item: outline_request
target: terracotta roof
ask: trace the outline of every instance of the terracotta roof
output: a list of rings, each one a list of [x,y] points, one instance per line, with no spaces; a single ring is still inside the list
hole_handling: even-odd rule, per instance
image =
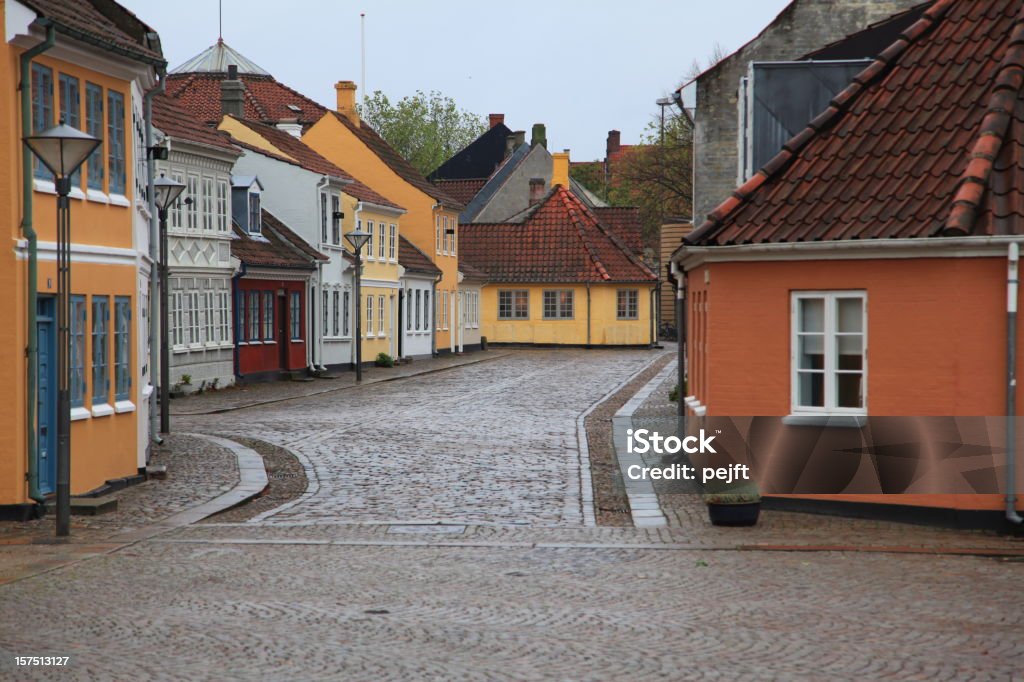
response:
[[[334,117],[344,125],[359,139],[387,166],[409,184],[413,186],[448,208],[461,211],[464,207],[461,203],[431,183],[403,157],[399,154],[370,126],[363,120],[359,126],[355,125],[345,116],[331,110]]]
[[[263,208],[262,213],[262,239],[244,232],[237,223],[233,223],[232,255],[238,258],[247,266],[289,269],[314,270],[316,261],[328,261],[328,257],[313,249],[289,228]]]
[[[408,271],[436,276],[441,275],[442,271],[432,262],[428,255],[403,236],[399,234],[399,264]]]
[[[458,264],[458,271],[462,273],[466,281],[485,282],[490,281],[487,273],[475,267],[461,257]]]
[[[600,222],[585,204],[571,192],[557,185],[522,223],[468,223],[460,225],[460,253],[464,262],[483,271],[490,282],[582,283],[629,282],[653,282],[658,278],[619,238]]]
[[[19,0],[41,17],[53,21],[58,31],[78,40],[95,41],[104,49],[130,57],[160,67],[167,65],[159,49],[159,44],[151,45],[145,34],[154,31],[123,6],[111,0],[98,3],[87,0]]]
[[[152,99],[153,121],[155,127],[168,136],[237,153],[238,149],[231,143],[227,135],[199,121],[193,116],[175,100],[164,95],[158,95]]]
[[[785,145],[783,150],[709,215],[708,219],[684,240],[691,244],[723,244],[959,235],[994,235],[1020,233],[1024,212],[1024,102],[1021,97],[1024,80],[1024,0],[938,0],[842,92],[835,97],[828,109]]]
[[[642,255],[644,249],[643,230],[640,209],[635,207],[597,207],[591,209],[600,221],[610,230],[614,233],[637,255]]]
[[[278,82],[271,76],[239,73],[239,78],[245,86],[244,113],[246,119],[274,125],[285,120],[296,120],[304,129],[321,119],[327,109],[318,103]],[[167,94],[177,99],[204,122],[212,125],[218,123],[222,117],[220,84],[227,73],[205,72],[168,74],[167,79]]]
[[[469,204],[476,195],[484,186],[487,182],[487,178],[480,178],[476,179],[458,179],[454,180],[446,179],[441,179],[433,180],[433,183],[453,198],[463,204]]]
[[[350,180],[351,184],[345,186],[344,192],[358,200],[402,210],[402,208],[362,183],[344,170],[329,161],[292,134],[269,125],[241,119],[234,119],[260,135],[275,147],[294,160],[303,168],[314,172]],[[288,158],[277,155],[247,144],[239,143],[242,147],[281,160],[290,162]]]

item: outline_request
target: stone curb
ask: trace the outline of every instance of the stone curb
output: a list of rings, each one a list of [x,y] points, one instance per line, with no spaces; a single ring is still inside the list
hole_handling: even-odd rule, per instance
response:
[[[613,444],[625,487],[634,526],[640,528],[663,527],[668,525],[667,519],[661,509],[652,481],[646,479],[637,481],[631,480],[627,474],[629,467],[634,465],[645,466],[640,454],[628,452],[627,443],[628,439],[627,432],[632,426],[632,416],[650,396],[676,369],[678,360],[672,360],[667,365],[620,408],[612,418],[613,428]]]
[[[250,408],[296,400],[359,388],[359,387],[378,383],[384,383],[437,373],[494,360],[511,355],[513,352],[504,352],[443,367],[426,369],[408,374],[369,380],[365,380],[360,384],[354,384],[335,387],[294,396],[261,400],[236,406],[219,408],[210,410],[189,412],[170,412],[172,417],[206,416],[226,413]]]

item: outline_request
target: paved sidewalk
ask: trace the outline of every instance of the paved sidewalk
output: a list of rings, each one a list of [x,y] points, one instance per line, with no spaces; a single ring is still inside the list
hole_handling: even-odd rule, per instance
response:
[[[350,389],[357,386],[354,371],[342,371],[325,378],[316,378],[309,381],[278,381],[236,385],[223,389],[171,400],[170,415],[180,416],[216,414]],[[427,374],[498,359],[513,354],[511,350],[490,350],[418,360],[391,368],[371,367],[364,368],[362,386]]]

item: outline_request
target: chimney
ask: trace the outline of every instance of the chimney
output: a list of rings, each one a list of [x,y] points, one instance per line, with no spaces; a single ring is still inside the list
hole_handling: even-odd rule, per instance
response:
[[[244,98],[245,86],[238,78],[237,66],[231,63],[228,67],[227,79],[221,81],[221,105],[222,115],[230,115],[240,118],[244,118]]]
[[[508,157],[520,146],[525,143],[525,131],[516,131],[506,137],[506,149],[505,156]]]
[[[540,145],[546,148],[547,144],[546,135],[546,128],[544,124],[540,123],[535,123],[532,128],[532,132],[531,147]]]
[[[500,113],[490,113],[489,116],[489,128],[493,128],[504,123],[504,114]]]
[[[299,123],[297,118],[290,118],[286,119],[283,119],[277,123],[276,127],[281,130],[286,132],[295,137],[301,138],[302,132],[302,125]]]
[[[529,206],[533,206],[539,203],[545,194],[545,179],[536,177],[529,180]]]
[[[344,116],[351,122],[357,126],[361,125],[356,109],[356,93],[357,85],[352,81],[340,81],[335,84],[336,94],[336,109],[338,113]]]
[[[570,157],[569,150],[566,149],[561,152],[557,152],[552,155],[553,162],[551,186],[560,185],[567,190],[569,187],[569,162]]]
[[[606,158],[619,151],[621,146],[620,140],[621,138],[621,133],[617,130],[610,130],[608,133],[606,147]]]

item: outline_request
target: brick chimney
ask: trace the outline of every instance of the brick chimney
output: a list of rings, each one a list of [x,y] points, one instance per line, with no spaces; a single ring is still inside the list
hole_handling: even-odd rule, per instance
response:
[[[539,203],[542,199],[545,193],[545,179],[536,177],[529,180],[529,206],[533,206]]]
[[[569,180],[570,154],[568,148],[562,151],[552,154],[553,164],[551,186],[560,185],[565,189],[569,189]]]
[[[336,94],[336,111],[357,126],[361,124],[356,110],[356,95],[357,85],[352,81],[340,81],[335,84]]]
[[[541,123],[535,123],[532,128],[532,132],[531,147],[540,145],[546,148],[547,144],[546,135],[546,126]]]
[[[493,128],[504,123],[504,113],[490,113],[489,116],[489,128]]]
[[[221,82],[221,105],[222,115],[230,115],[240,118],[244,118],[244,98],[245,86],[238,78],[237,66],[231,63],[228,67],[227,78]]]
[[[610,130],[608,133],[606,147],[606,158],[619,151],[621,147],[621,133],[617,130]]]

